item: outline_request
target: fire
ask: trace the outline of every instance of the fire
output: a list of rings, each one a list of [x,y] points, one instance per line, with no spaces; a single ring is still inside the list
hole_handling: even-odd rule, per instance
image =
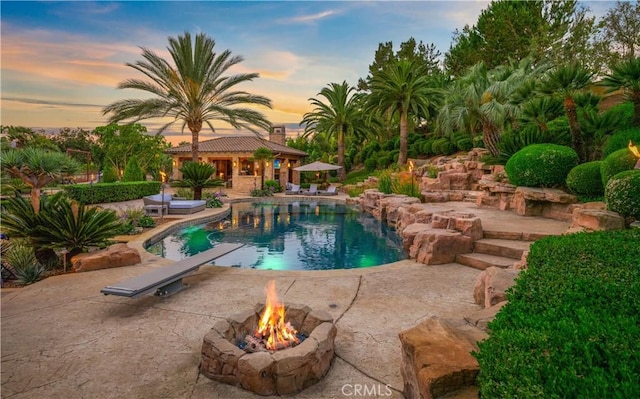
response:
[[[266,348],[269,350],[278,350],[300,342],[296,334],[297,332],[285,318],[285,307],[279,300],[275,286],[275,280],[270,280],[265,291],[267,296],[265,309],[259,321],[258,327],[253,335],[257,338],[262,339],[266,342]]]
[[[633,145],[633,143],[630,139],[628,146],[629,150],[631,151],[633,155],[639,158],[640,158],[640,150],[639,150],[637,145]]]

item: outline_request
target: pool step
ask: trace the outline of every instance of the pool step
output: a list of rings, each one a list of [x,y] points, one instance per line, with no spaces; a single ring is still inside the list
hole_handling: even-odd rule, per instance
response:
[[[505,268],[511,267],[517,261],[521,259],[523,252],[528,251],[532,241],[528,241],[488,238],[479,240],[474,243],[474,253],[460,254],[456,256],[456,262],[464,265],[482,270],[492,266],[496,267]]]

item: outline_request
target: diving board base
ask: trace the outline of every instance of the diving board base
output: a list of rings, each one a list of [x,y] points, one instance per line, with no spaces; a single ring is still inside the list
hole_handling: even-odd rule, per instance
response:
[[[113,285],[105,287],[100,291],[105,295],[113,295],[134,298],[151,294],[158,296],[165,297],[173,294],[181,290],[185,287],[181,280],[196,271],[199,267],[233,251],[245,245],[241,244],[222,243],[217,245],[213,248],[177,262],[169,266],[157,268],[147,273]]]

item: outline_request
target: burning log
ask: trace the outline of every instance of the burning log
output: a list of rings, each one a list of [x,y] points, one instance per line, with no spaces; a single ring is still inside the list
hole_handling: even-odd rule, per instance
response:
[[[266,352],[267,349],[265,345],[264,340],[257,338],[251,335],[246,335],[245,340],[246,346],[242,347],[245,351],[250,353],[261,352]]]

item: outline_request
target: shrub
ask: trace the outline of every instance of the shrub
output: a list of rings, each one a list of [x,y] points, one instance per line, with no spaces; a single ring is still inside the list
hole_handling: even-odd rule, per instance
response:
[[[34,283],[39,280],[46,270],[47,269],[37,261],[34,250],[31,246],[22,241],[18,241],[12,244],[6,255],[6,260],[15,270],[17,277],[17,281],[19,284],[26,285]]]
[[[345,191],[349,197],[354,198],[352,197],[357,197],[365,191],[365,187],[364,186],[360,186],[350,185],[345,188]]]
[[[633,169],[638,159],[626,148],[615,151],[606,157],[601,165],[601,175],[603,186],[606,187],[608,182],[611,177],[623,171]]]
[[[627,218],[633,218],[640,221],[640,169],[638,170],[630,170],[622,172],[613,176],[607,184],[605,191],[605,202],[609,210],[616,212]]]
[[[145,196],[159,193],[161,189],[161,182],[155,181],[140,181],[138,182],[125,182],[88,184],[77,184],[66,186],[63,188],[69,197],[85,204],[118,202],[139,199]]]
[[[490,330],[489,339],[479,343],[480,352],[474,353],[481,367],[478,380],[481,396],[487,398],[615,398],[640,397],[640,386],[637,382],[640,374],[640,348],[637,343],[640,332],[637,316],[640,311],[640,245],[640,229],[586,233],[547,237],[534,243],[527,258],[528,270],[521,272],[514,285],[507,293],[508,302],[489,325]]]
[[[273,194],[274,193],[270,190],[266,189],[253,189],[252,191],[251,189],[250,195],[253,197],[263,197],[272,196]]]
[[[114,210],[104,210],[97,207],[87,207],[81,203],[75,203],[61,192],[50,196],[41,197],[39,212],[36,214],[30,202],[21,197],[14,197],[9,200],[3,213],[3,230],[11,236],[27,238],[36,251],[43,249],[68,249],[72,255],[80,252],[89,247],[103,247],[110,243],[110,239],[116,235],[116,231],[121,223]]]
[[[435,140],[432,145],[432,150],[434,154],[450,155],[455,152],[456,148],[451,142],[448,138],[444,137]]]
[[[612,153],[618,150],[627,148],[629,141],[632,141],[635,145],[640,145],[640,128],[636,127],[633,127],[623,130],[617,132],[608,139],[603,147],[602,152],[603,159]]]
[[[193,190],[189,188],[178,188],[174,193],[175,196],[180,198],[184,198],[188,200],[193,200]]]
[[[122,181],[124,182],[128,182],[143,181],[145,177],[144,171],[141,168],[139,164],[137,156],[131,156],[125,167],[123,174]]]
[[[219,195],[219,194],[206,193],[204,196],[204,200],[206,201],[206,207],[209,208],[218,208],[222,207],[224,203],[223,202]]]
[[[104,168],[101,183],[114,183],[119,181],[119,178],[117,169],[112,165],[109,165]]]
[[[155,226],[156,224],[155,220],[150,216],[146,215],[144,215],[138,219],[137,224],[139,227],[146,228],[151,228]]]
[[[601,161],[594,161],[578,165],[571,170],[568,175],[566,180],[566,184],[570,191],[578,195],[589,196],[596,196],[604,194],[604,186],[602,185],[601,172],[600,174]]]
[[[563,185],[565,182],[568,174],[579,162],[578,156],[572,148],[553,144],[535,144],[526,147],[514,154],[505,165],[505,169],[512,184],[519,186],[540,187],[549,187]]]
[[[266,180],[264,183],[265,189],[269,189],[273,192],[282,192],[283,188],[278,181],[274,180]]]
[[[376,165],[378,169],[383,169],[390,165],[392,162],[392,158],[389,154],[385,154],[378,157]]]
[[[391,194],[393,192],[392,185],[392,181],[391,174],[389,171],[385,171],[379,176],[378,183],[378,190],[383,193],[387,194]]]
[[[368,158],[370,159],[365,159],[364,162],[365,169],[368,171],[372,171],[376,169],[377,164],[377,160],[374,158]]]

